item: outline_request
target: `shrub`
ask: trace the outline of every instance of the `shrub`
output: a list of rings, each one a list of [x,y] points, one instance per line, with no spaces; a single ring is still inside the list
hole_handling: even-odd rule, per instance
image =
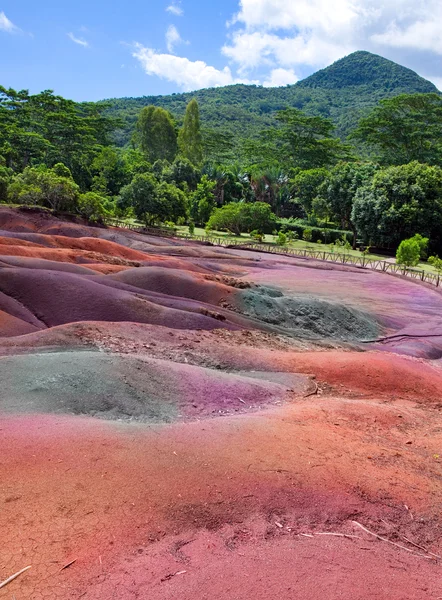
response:
[[[262,242],[265,238],[265,234],[260,231],[256,229],[252,231],[251,230],[250,235],[251,239],[255,241]]]
[[[397,264],[401,264],[408,267],[417,266],[419,262],[421,249],[418,241],[413,238],[401,241],[396,254],[396,260]]]
[[[305,229],[303,232],[303,237],[304,241],[309,242],[311,242],[312,238],[312,229]]]
[[[280,231],[278,234],[276,242],[278,246],[285,246],[287,243],[287,235]]]
[[[106,198],[95,192],[86,192],[88,193],[81,194],[78,201],[78,210],[82,216],[90,221],[97,222],[103,219],[108,213],[105,207],[106,203]]]
[[[188,226],[188,230],[190,235],[194,235],[195,228],[195,224],[193,220],[189,220]]]
[[[323,225],[320,227],[308,227],[306,228],[312,230],[312,236],[316,239],[321,239],[323,243],[334,243],[337,239],[341,239],[344,235],[351,245],[354,237],[353,232],[330,228],[327,226]],[[279,228],[286,234],[292,232],[297,234],[297,239],[303,239],[303,235],[306,225],[302,220],[280,219],[278,220]],[[274,235],[278,235],[276,231]]]
[[[428,257],[428,263],[434,267],[440,275],[441,273],[442,275],[442,259],[437,255],[433,256]]]
[[[271,231],[275,221],[275,217],[267,203],[259,202],[251,203],[237,202],[233,202],[227,204],[220,208],[215,209],[209,220],[208,225],[210,229],[219,230],[226,230],[238,235],[244,232],[249,232],[255,230],[266,232]]]

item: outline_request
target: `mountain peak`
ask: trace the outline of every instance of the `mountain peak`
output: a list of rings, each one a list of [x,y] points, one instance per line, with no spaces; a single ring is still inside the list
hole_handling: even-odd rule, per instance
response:
[[[415,93],[419,92],[424,93],[437,92],[437,88],[430,82],[424,79],[413,71],[381,56],[365,51],[356,51],[299,82],[296,86],[307,88],[317,88],[338,89],[356,86],[372,87],[378,89],[384,87],[385,91],[390,92],[398,88],[411,90]]]

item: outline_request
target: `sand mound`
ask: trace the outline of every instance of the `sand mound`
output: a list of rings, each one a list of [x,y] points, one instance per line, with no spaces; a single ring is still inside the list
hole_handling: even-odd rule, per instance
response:
[[[135,287],[171,296],[188,298],[211,304],[217,305],[222,300],[232,302],[235,289],[222,284],[208,281],[197,274],[171,268],[165,269],[158,267],[150,267],[148,268],[140,268],[128,270],[111,277],[114,279]]]
[[[352,341],[368,339],[378,336],[379,327],[372,317],[362,311],[324,300],[313,298],[287,296],[274,288],[261,287],[242,292],[241,310],[245,314],[264,322],[284,328],[297,336],[320,339],[329,338],[346,341]]]
[[[0,281],[0,291],[19,302],[48,327],[78,321],[128,321],[161,325],[182,329],[214,329],[220,327],[234,328],[236,326],[206,315],[209,311],[200,306],[164,298],[161,304],[155,303],[136,293],[136,287],[131,292],[106,285],[99,275],[95,280],[70,273],[30,269],[19,269],[10,268],[3,269]]]
[[[222,373],[199,367],[151,359],[143,359],[86,351],[71,351],[24,355],[0,359],[0,413],[60,413],[91,416],[109,419],[125,419],[156,423],[170,422],[179,419],[225,414],[253,408],[283,400],[289,391],[303,394],[309,387],[308,378],[295,375],[271,382],[272,375],[261,374],[258,378]]]
[[[0,311],[0,337],[6,337],[19,336],[35,332],[39,330],[37,326],[30,324],[23,320],[13,316],[1,310]]]

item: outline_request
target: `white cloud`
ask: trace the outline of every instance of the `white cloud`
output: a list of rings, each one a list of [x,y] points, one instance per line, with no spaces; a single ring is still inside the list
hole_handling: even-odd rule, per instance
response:
[[[177,28],[173,25],[170,25],[166,32],[166,43],[169,53],[173,53],[177,45],[184,43],[188,43],[183,40],[180,35]]]
[[[67,35],[73,42],[84,47],[89,47],[89,43],[85,40],[81,38],[77,38],[72,32],[69,32]]]
[[[176,16],[181,16],[185,13],[184,12],[181,6],[181,2],[179,0],[177,1],[172,1],[172,3],[171,4],[167,6],[166,11]]]
[[[234,77],[229,67],[225,67],[221,70],[209,65],[202,61],[191,61],[184,57],[179,57],[172,54],[165,54],[159,53],[152,49],[144,47],[140,44],[136,44],[133,55],[141,64],[146,74],[157,76],[177,84],[184,90],[189,91],[210,87],[216,87],[230,85],[236,83],[257,83],[259,82]]]
[[[3,11],[1,11],[0,14],[0,31],[4,31],[8,33],[16,33],[20,31],[20,29],[10,21]]]
[[[440,20],[433,17],[429,20],[418,21],[402,28],[395,23],[391,24],[384,33],[376,34],[372,35],[371,39],[376,43],[387,46],[402,48],[410,48],[435,52],[442,55],[442,40],[440,26]]]
[[[271,71],[269,78],[263,84],[264,87],[279,87],[288,85],[296,83],[298,81],[298,77],[292,69],[277,68]]]
[[[232,29],[227,43],[221,51],[238,66],[239,72],[246,75],[253,69],[264,68],[283,68],[305,66],[323,67],[355,50],[361,49],[384,53],[389,48],[407,48],[418,51],[442,54],[442,37],[439,32],[442,19],[442,3],[438,0],[427,0],[423,3],[412,0],[326,0],[239,0],[239,11],[230,23]]]
[[[307,28],[334,31],[338,28],[351,24],[357,16],[357,9],[354,3],[349,0],[332,0],[298,0],[290,2],[286,0],[240,0],[240,12],[235,16],[234,21],[239,21],[244,23],[248,29],[257,28],[264,28],[270,30],[300,28]]]
[[[442,0],[238,0],[238,8],[230,23],[226,41],[220,52],[229,60],[227,66],[213,67],[200,60],[192,61],[186,58],[172,56],[177,44],[182,42],[178,30],[172,26],[165,35],[169,54],[161,54],[151,49],[139,46],[135,54],[148,74],[156,75],[177,83],[184,89],[195,89],[212,85],[226,85],[237,82],[259,82],[264,86],[293,84],[297,77],[326,66],[356,50],[366,50],[384,55],[424,73],[433,81],[442,77],[439,58],[442,54],[442,36],[439,31],[442,20]],[[166,10],[174,14],[182,14],[181,0],[170,0]],[[399,59],[403,48],[404,60]]]
[[[232,35],[232,44],[223,46],[222,51],[225,55],[238,64],[241,72],[246,72],[251,69],[265,65],[276,65],[285,67],[300,64],[313,66],[321,65],[325,62],[330,63],[358,47],[337,45],[313,34],[308,38],[300,34],[292,37],[280,37],[275,34],[256,31],[251,33],[241,29]]]

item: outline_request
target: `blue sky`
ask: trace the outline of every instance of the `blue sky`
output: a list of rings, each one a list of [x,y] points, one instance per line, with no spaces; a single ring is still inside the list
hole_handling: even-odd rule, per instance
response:
[[[435,0],[315,0],[132,0],[114,3],[102,0],[78,0],[74,2],[15,0],[0,1],[0,83],[5,86],[37,92],[44,89],[54,89],[56,93],[78,100],[95,100],[104,98],[163,94],[242,82],[271,86],[293,83],[355,50],[362,49],[377,53],[412,68],[442,87],[442,38],[439,25],[442,21],[442,2]]]

